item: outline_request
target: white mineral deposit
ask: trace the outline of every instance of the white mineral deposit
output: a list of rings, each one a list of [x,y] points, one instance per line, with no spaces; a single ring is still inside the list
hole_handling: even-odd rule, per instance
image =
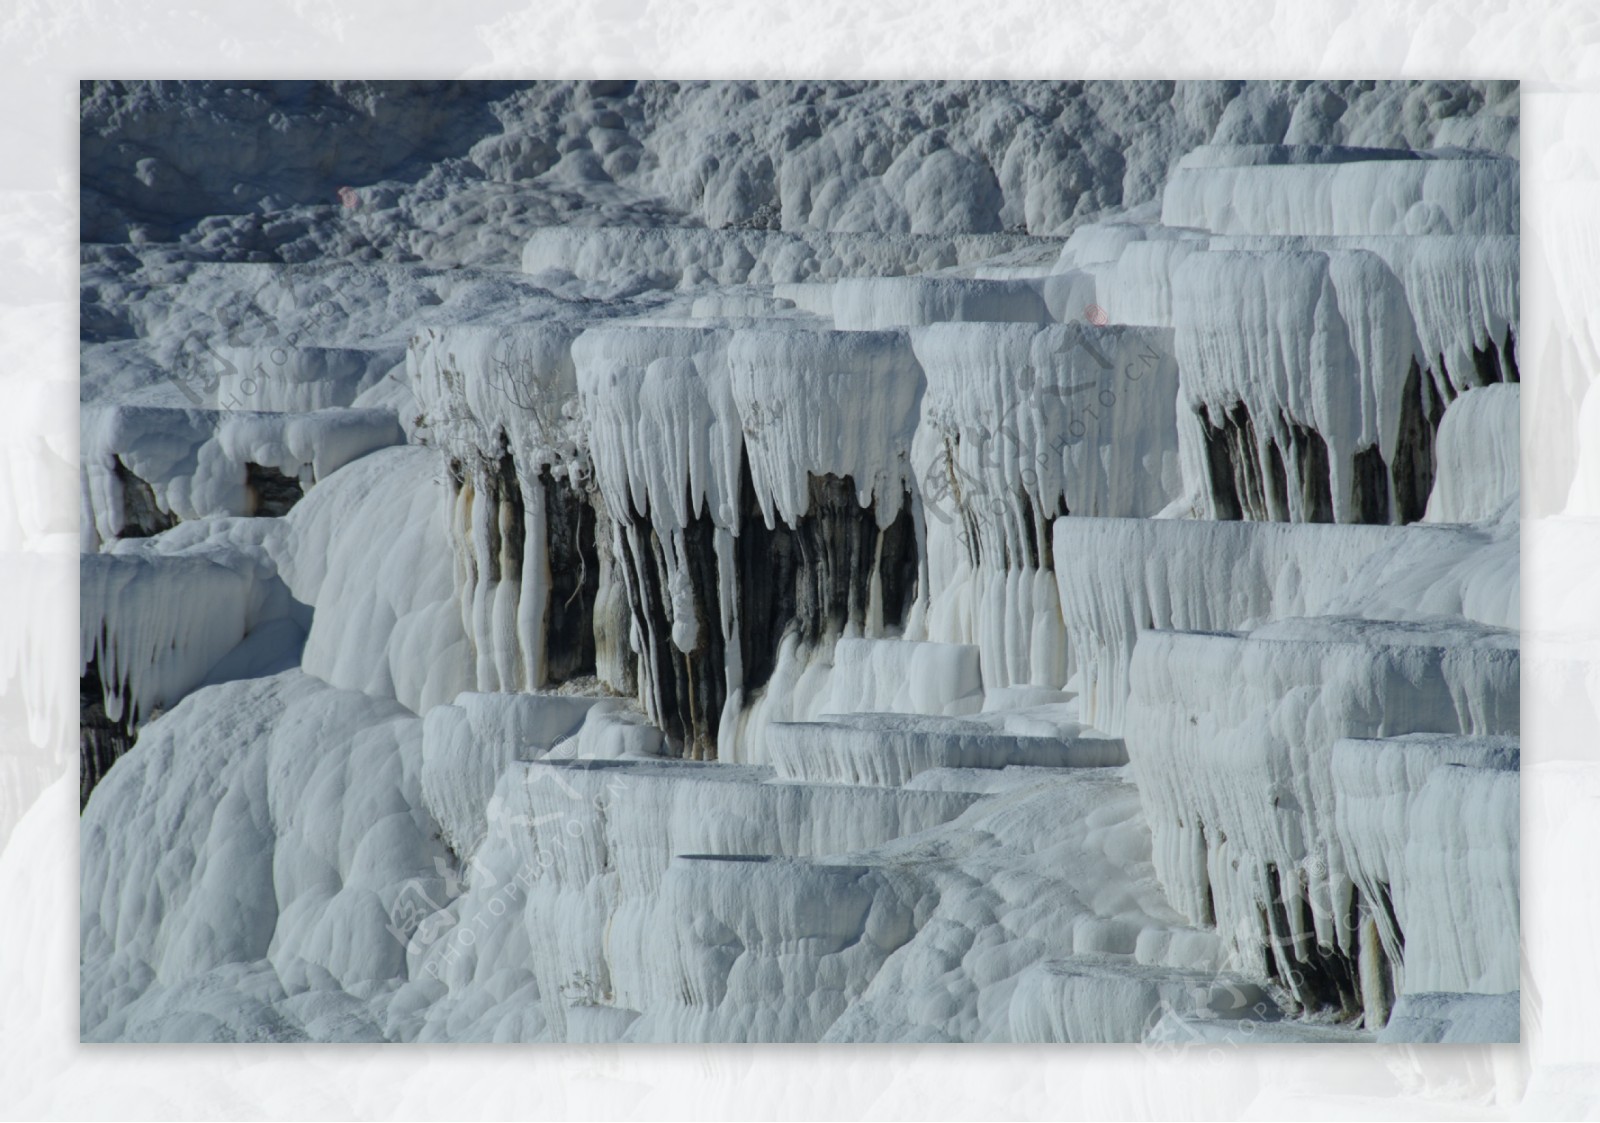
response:
[[[1519,88],[1504,82],[655,83],[87,83],[82,97],[81,1034],[92,1041],[882,1042],[1513,1041],[1519,1037]]]

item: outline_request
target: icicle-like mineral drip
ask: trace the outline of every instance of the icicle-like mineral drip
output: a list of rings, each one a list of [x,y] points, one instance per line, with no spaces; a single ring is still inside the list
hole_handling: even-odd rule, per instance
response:
[[[1065,515],[1153,516],[1183,493],[1174,416],[1179,382],[1168,331],[1159,328],[1103,327],[1075,323],[1044,328],[996,324],[937,324],[913,332],[913,345],[929,382],[912,451],[926,527],[929,576],[926,623],[929,639],[979,644],[988,685],[1027,683],[1060,687],[1070,671],[1052,570],[1051,528]]]
[[[880,530],[899,515],[898,497],[913,486],[908,455],[922,396],[923,374],[906,335],[900,332],[823,332],[747,329],[734,334],[728,353],[734,399],[744,423],[746,453],[757,497],[769,529],[776,516],[795,527],[811,507],[810,477],[832,475],[853,480],[861,506],[874,506]]]
[[[80,675],[87,673],[93,662],[104,690],[107,716],[114,722],[127,716],[136,722],[148,717],[155,708],[169,706],[198,684],[215,664],[244,638],[252,616],[252,576],[205,559],[104,555],[83,555],[80,559],[81,614]]]

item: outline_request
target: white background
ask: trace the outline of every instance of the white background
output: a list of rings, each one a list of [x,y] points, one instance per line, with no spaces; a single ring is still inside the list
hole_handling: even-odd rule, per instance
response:
[[[492,0],[471,7],[434,0],[274,0],[188,8],[123,0],[6,0],[0,11],[0,622],[0,1085],[0,1116],[23,1118],[1266,1118],[1600,1118],[1600,1033],[1595,942],[1600,930],[1600,757],[1593,733],[1600,694],[1600,560],[1564,547],[1566,522],[1527,523],[1524,541],[1524,1044],[1519,1047],[686,1047],[87,1047],[77,1044],[76,661],[76,83],[79,78],[278,77],[554,77],[1522,78],[1524,183],[1523,365],[1526,504],[1531,514],[1600,515],[1567,501],[1574,478],[1597,471],[1571,447],[1584,391],[1599,369],[1600,10],[1580,2],[1534,4],[1189,0],[1185,3],[1049,3],[1044,0],[782,0],[736,4],[728,0]],[[1592,415],[1587,454],[1600,454],[1600,412]]]

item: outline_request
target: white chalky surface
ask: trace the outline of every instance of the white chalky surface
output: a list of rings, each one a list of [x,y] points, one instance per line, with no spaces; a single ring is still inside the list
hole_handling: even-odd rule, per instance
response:
[[[133,85],[84,95],[80,675],[133,741],[89,797],[81,828],[81,1035],[92,1041],[1509,1041],[1519,1036],[1519,125],[1515,83],[1066,85],[520,84],[443,97],[393,90],[333,128],[290,103],[268,140],[238,126],[281,95]],[[286,515],[262,513],[281,481],[303,492]]]

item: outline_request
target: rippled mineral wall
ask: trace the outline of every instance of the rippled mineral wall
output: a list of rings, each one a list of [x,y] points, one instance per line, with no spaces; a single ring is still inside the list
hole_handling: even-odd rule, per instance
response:
[[[531,479],[524,479],[509,451],[495,463],[479,463],[469,480],[459,460],[452,462],[451,478],[456,500],[452,526],[457,543],[458,585],[462,593],[463,625],[475,642],[479,687],[483,690],[529,690],[596,673],[595,608],[602,570],[595,530],[595,514],[588,497],[542,468]]]
[[[715,756],[725,710],[739,711],[769,680],[785,637],[820,652],[845,633],[878,635],[906,624],[920,580],[915,498],[907,459],[923,378],[904,331],[763,331],[694,326],[528,324],[422,333],[414,340],[409,369],[425,411],[422,433],[448,457],[457,588],[480,689],[530,690],[591,674],[615,692],[636,695],[677,751],[698,759]]]
[[[786,636],[820,651],[845,632],[874,634],[903,625],[915,597],[918,563],[914,509],[906,455],[923,378],[903,332],[773,331],[631,326],[590,328],[575,340],[573,354],[598,490],[611,521],[613,550],[628,598],[642,703],[680,751],[696,759],[716,756],[725,715],[742,712],[751,694],[767,684]]]
[[[1053,528],[1070,516],[1150,517],[1184,496],[1175,416],[1180,386],[1170,329],[1075,322],[1048,326],[1006,323],[939,323],[915,330],[911,339],[928,381],[911,453],[926,527],[927,639],[976,645],[982,650],[985,686],[1033,685],[1060,688],[1072,670],[1054,579]]]
[[[479,690],[531,690],[597,674],[614,688],[631,688],[632,672],[625,639],[618,643],[615,601],[603,579],[611,570],[610,535],[603,535],[592,477],[571,433],[576,389],[570,354],[574,328],[540,323],[422,333],[412,341],[407,368],[423,409],[421,437],[444,452],[451,495],[451,537],[463,627],[470,640]]]
[[[1406,752],[1408,734],[1435,734],[1435,739],[1515,736],[1519,726],[1519,657],[1516,634],[1483,625],[1434,619],[1407,624],[1329,616],[1275,621],[1248,632],[1146,632],[1133,651],[1127,730],[1129,754],[1154,837],[1154,862],[1172,904],[1197,923],[1216,926],[1228,952],[1252,974],[1277,980],[1304,1010],[1332,1008],[1352,1017],[1364,1011],[1365,994],[1383,1009],[1383,979],[1401,950],[1373,913],[1394,906],[1370,879],[1362,901],[1350,877],[1333,871],[1377,824],[1357,813],[1340,821],[1338,789],[1332,778],[1353,739],[1384,739]],[[1516,834],[1504,826],[1506,790],[1493,791],[1495,824],[1481,831],[1458,817],[1451,825],[1495,866],[1485,875],[1456,870],[1448,887],[1430,888],[1426,863],[1446,864],[1430,844],[1395,891],[1410,894],[1417,921],[1433,932],[1504,914],[1505,878],[1499,874]],[[1459,953],[1472,966],[1452,972],[1448,989],[1507,990],[1516,984],[1498,965],[1499,930],[1486,936],[1491,950]]]
[[[635,629],[644,642],[640,672],[647,710],[662,722],[671,741],[694,760],[717,756],[717,735],[730,697],[742,697],[764,688],[777,664],[781,642],[790,636],[813,648],[827,648],[846,631],[902,626],[915,597],[918,561],[909,493],[902,493],[899,510],[888,527],[880,527],[875,505],[861,505],[853,480],[830,475],[809,478],[809,501],[793,525],[782,515],[767,526],[746,466],[741,467],[739,534],[726,534],[701,515],[665,543],[648,521],[635,515],[619,533],[618,542]]]
[[[1206,514],[1211,518],[1315,522],[1414,522],[1424,517],[1435,476],[1435,438],[1447,406],[1468,389],[1518,380],[1515,330],[1518,314],[1518,187],[1515,161],[1496,159],[1350,161],[1346,156],[1289,168],[1256,147],[1214,146],[1189,154],[1164,191],[1164,222],[1211,231],[1206,251],[1170,258],[1170,305],[1184,387],[1181,427],[1188,476],[1204,479]],[[1139,285],[1111,275],[1113,291],[1139,295]],[[1303,198],[1282,193],[1296,186],[1311,190]]]

